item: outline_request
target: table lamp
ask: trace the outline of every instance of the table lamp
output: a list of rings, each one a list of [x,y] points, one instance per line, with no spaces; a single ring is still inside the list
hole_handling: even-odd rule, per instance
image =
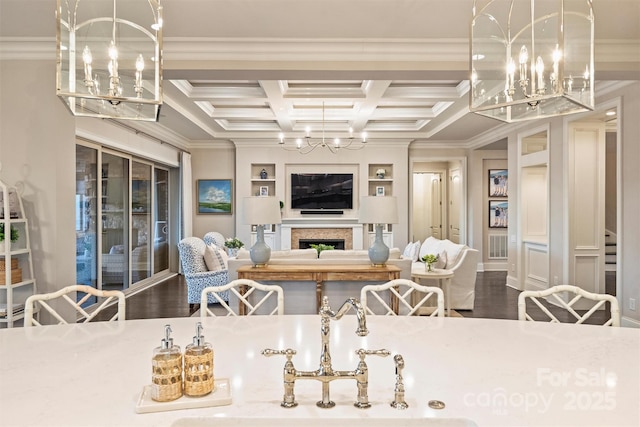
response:
[[[257,225],[257,238],[256,242],[250,249],[250,258],[255,266],[265,266],[270,259],[271,249],[265,242],[264,237],[264,224],[281,224],[280,203],[275,197],[257,197],[248,197],[244,198],[243,210],[244,220],[244,224]]]
[[[384,224],[392,224],[398,222],[397,197],[373,196],[360,197],[359,223],[366,224],[375,224],[375,240],[368,250],[369,258],[374,266],[383,266],[389,257],[389,249],[385,244],[383,240],[382,232]]]

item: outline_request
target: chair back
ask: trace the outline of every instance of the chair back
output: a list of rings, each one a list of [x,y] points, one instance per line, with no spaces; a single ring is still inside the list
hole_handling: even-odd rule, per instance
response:
[[[214,244],[219,247],[224,249],[224,245],[226,240],[222,234],[218,232],[208,232],[203,236],[203,240],[206,245]]]
[[[197,237],[187,237],[178,242],[178,247],[183,273],[187,274],[192,273],[204,272],[208,271],[204,258],[204,255],[206,247],[205,242],[201,239]]]
[[[576,286],[566,285],[558,285],[542,291],[524,291],[520,293],[518,300],[518,316],[519,320],[528,321],[536,321],[531,314],[531,310],[527,311],[527,300],[531,300],[542,312],[541,317],[553,323],[561,323],[548,307],[541,302],[540,299],[550,297],[548,301],[559,306],[562,310],[571,314],[576,321],[572,323],[581,324],[588,320],[591,316],[608,302],[609,304],[609,316],[602,326],[620,326],[620,315],[618,301],[613,295],[591,293]],[[594,302],[589,310],[585,310],[584,314],[579,313],[574,306],[582,298],[590,300]],[[568,293],[567,301],[561,297]],[[574,295],[569,301],[570,295]]]
[[[284,300],[283,289],[277,285],[266,285],[247,279],[238,279],[222,286],[207,287],[202,291],[201,300],[200,313],[201,317],[217,316],[207,305],[211,295],[226,311],[226,316],[250,315],[259,314],[258,311],[261,307],[275,304],[275,308],[267,314],[271,315],[275,314],[284,315]],[[238,306],[235,310],[233,299],[224,300],[224,292],[228,292],[233,295],[237,298]]]
[[[360,300],[367,314],[376,315],[376,314],[391,315],[418,315],[427,310],[426,303],[435,299],[435,309],[427,314],[432,317],[435,316],[444,317],[445,312],[444,307],[444,293],[440,288],[434,287],[424,286],[407,279],[395,279],[383,284],[375,285],[366,285],[361,289]]]
[[[46,302],[54,299],[59,298],[72,306],[76,312],[81,314],[84,318],[80,323],[85,323],[90,321],[105,308],[107,307],[112,300],[117,299],[117,313],[108,320],[111,321],[124,321],[126,315],[125,296],[123,292],[115,290],[111,291],[105,291],[96,289],[89,286],[81,285],[71,285],[52,293],[40,294],[35,294],[28,297],[25,303],[25,310],[24,327],[41,326],[41,324],[34,316],[37,305],[43,308],[58,320],[58,324],[68,324],[68,322],[55,310]],[[106,298],[90,315],[82,306],[91,296]],[[79,300],[69,297],[69,293],[84,293],[85,295]]]

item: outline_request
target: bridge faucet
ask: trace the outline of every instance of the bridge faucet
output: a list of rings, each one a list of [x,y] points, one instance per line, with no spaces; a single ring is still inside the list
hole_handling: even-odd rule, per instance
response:
[[[371,406],[368,400],[368,368],[364,360],[367,355],[387,356],[391,353],[386,349],[376,350],[370,350],[360,349],[355,352],[361,358],[355,371],[342,371],[334,370],[331,363],[330,340],[330,319],[339,320],[350,308],[354,308],[358,322],[357,336],[367,336],[367,332],[365,311],[360,302],[353,298],[347,299],[337,312],[333,312],[328,303],[328,299],[325,295],[319,312],[321,319],[321,351],[319,368],[314,371],[300,371],[295,368],[291,358],[297,353],[291,349],[282,350],[266,349],[262,351],[263,356],[284,355],[287,359],[283,370],[284,386],[284,396],[280,406],[289,408],[297,406],[294,390],[295,381],[299,379],[312,379],[322,382],[322,399],[315,404],[322,408],[330,408],[336,405],[330,398],[330,382],[339,379],[355,379],[357,383],[357,401],[353,404],[359,408],[367,408]]]

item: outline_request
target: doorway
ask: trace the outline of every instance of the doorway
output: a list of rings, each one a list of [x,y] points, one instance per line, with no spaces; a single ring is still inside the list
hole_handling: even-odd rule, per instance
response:
[[[441,161],[415,161],[412,168],[411,193],[411,226],[410,231],[411,241],[423,241],[429,237],[441,239],[448,239],[456,243],[466,243],[465,232],[466,227],[464,177],[464,160],[443,160]]]

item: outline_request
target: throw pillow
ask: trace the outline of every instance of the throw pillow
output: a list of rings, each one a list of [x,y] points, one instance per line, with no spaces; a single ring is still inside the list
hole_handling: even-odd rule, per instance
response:
[[[402,255],[402,257],[406,259],[410,259],[412,262],[416,262],[418,260],[418,256],[420,248],[420,241],[415,241],[417,242],[412,242],[408,243],[406,247],[404,249]]]
[[[454,243],[447,239],[442,241],[442,248],[446,251],[447,255],[447,264],[445,268],[451,269],[457,265],[459,261],[463,254],[463,251],[466,247],[466,245]]]
[[[426,254],[439,254],[441,251],[441,240],[430,236],[424,241],[420,247],[418,258],[420,261]]]
[[[434,268],[439,269],[443,269],[446,267],[447,263],[447,254],[445,251],[441,251],[438,255],[438,260],[433,265]]]
[[[413,243],[413,256],[412,260],[413,262],[417,262],[419,259],[419,254],[421,246],[421,242],[419,240]]]
[[[413,250],[414,246],[413,242],[409,242],[405,247],[402,254],[403,257],[409,259],[413,259]]]
[[[213,271],[228,270],[228,256],[225,250],[214,245],[212,244],[206,246],[204,256],[205,263],[209,271]]]

